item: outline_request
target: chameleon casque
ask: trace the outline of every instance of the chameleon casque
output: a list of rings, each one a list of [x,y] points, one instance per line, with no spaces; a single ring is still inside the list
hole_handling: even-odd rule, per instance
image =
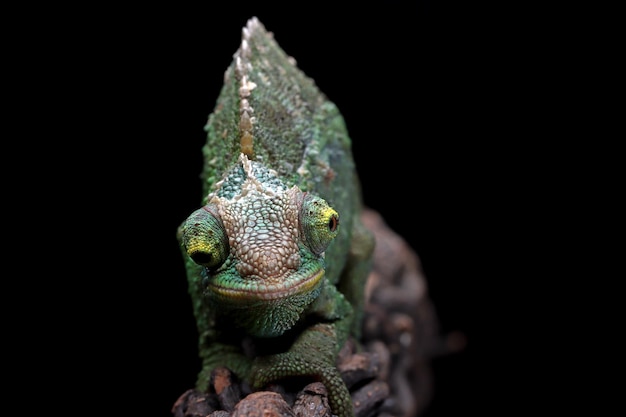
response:
[[[342,416],[354,415],[350,394],[336,367],[337,354],[348,337],[359,340],[366,279],[370,268],[375,238],[360,222],[362,202],[359,183],[344,120],[338,109],[296,65],[295,61],[283,51],[258,19],[253,16],[242,30],[241,44],[224,76],[224,84],[205,128],[207,140],[202,149],[204,160],[202,172],[203,206],[191,214],[179,227],[177,236],[184,257],[189,289],[199,334],[199,355],[203,363],[195,388],[207,391],[212,370],[223,365],[258,391],[269,383],[291,377],[303,377],[324,382],[333,413]]]

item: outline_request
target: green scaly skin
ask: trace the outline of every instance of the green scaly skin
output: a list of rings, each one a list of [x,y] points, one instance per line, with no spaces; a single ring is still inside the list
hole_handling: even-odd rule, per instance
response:
[[[242,43],[224,77],[224,85],[206,127],[207,141],[203,149],[203,208],[196,211],[179,227],[178,236],[186,266],[188,282],[199,334],[199,354],[203,362],[196,388],[207,391],[211,370],[224,365],[256,390],[283,378],[305,376],[325,383],[333,413],[341,417],[353,416],[353,408],[350,394],[336,367],[337,354],[349,336],[359,339],[363,306],[364,287],[374,243],[372,234],[360,223],[361,200],[360,188],[351,152],[351,142],[339,111],[295,65],[256,18],[251,18],[242,32]]]

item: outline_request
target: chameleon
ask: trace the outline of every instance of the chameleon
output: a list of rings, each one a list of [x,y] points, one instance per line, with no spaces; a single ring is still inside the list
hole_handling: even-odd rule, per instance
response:
[[[203,198],[199,205],[177,228],[177,237],[184,261],[188,287],[198,332],[198,354],[202,362],[195,389],[208,392],[212,370],[224,366],[255,390],[289,378],[308,378],[325,384],[331,409],[339,417],[354,416],[354,410],[349,391],[336,366],[337,354],[348,338],[360,339],[365,283],[371,267],[375,237],[361,222],[362,194],[345,120],[337,107],[297,65],[296,61],[284,51],[257,17],[251,17],[242,29],[241,43],[224,74],[224,81],[215,106],[204,127],[206,142],[202,147],[203,163],[200,175]]]

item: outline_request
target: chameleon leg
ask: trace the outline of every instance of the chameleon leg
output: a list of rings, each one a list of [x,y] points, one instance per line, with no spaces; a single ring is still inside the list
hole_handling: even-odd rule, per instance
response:
[[[211,374],[214,369],[221,366],[225,366],[238,376],[242,377],[249,374],[252,363],[251,359],[242,354],[240,350],[234,346],[220,343],[212,343],[199,352],[202,359],[202,368],[197,378],[196,389],[202,392],[208,392],[208,390]]]
[[[287,352],[256,358],[252,366],[252,371],[251,383],[254,388],[259,389],[271,382],[283,378],[293,376],[311,376],[316,378],[325,385],[328,391],[329,402],[334,414],[340,417],[352,417],[354,413],[351,396],[336,367],[334,353],[337,349],[337,340],[333,324],[320,324],[312,326],[302,333]]]
[[[350,323],[350,332],[356,340],[360,340],[363,315],[364,315],[365,293],[366,282],[372,267],[372,256],[375,245],[375,239],[373,233],[369,230],[358,220],[354,225],[349,255],[345,269],[340,281],[337,285],[340,292],[344,294],[349,303],[352,307],[354,316]]]

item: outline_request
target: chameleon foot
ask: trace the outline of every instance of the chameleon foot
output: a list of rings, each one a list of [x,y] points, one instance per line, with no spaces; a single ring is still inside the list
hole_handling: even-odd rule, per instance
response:
[[[352,417],[354,413],[352,401],[350,394],[336,367],[315,361],[301,355],[296,355],[291,352],[286,353],[259,358],[258,357],[253,366],[251,380],[251,384],[254,389],[261,389],[268,384],[274,381],[293,376],[310,376],[322,382],[328,391],[328,400],[334,414],[340,417]]]

